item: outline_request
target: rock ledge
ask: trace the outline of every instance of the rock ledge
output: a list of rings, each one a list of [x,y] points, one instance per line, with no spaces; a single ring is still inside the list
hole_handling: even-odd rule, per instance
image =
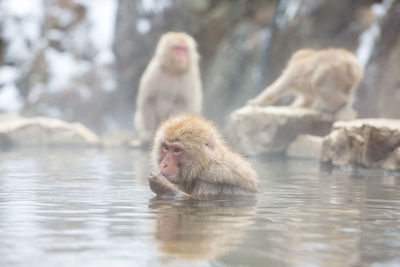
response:
[[[368,168],[381,168],[389,170],[400,170],[400,120],[386,119],[360,119],[346,122],[340,121],[334,123],[332,132],[324,138],[322,145],[320,160],[323,162],[331,163],[336,166],[360,166]]]
[[[319,136],[323,136],[329,133],[334,119],[315,110],[299,108],[270,106],[265,107],[249,106],[245,106],[237,110],[232,113],[229,118],[226,129],[226,136],[237,151],[248,155],[271,154],[280,154],[285,153],[290,143],[300,134],[306,134]]]
[[[41,117],[29,118],[22,117],[17,115],[4,114],[0,116],[0,144],[5,145],[56,145],[65,146],[69,145],[84,146],[96,146],[100,145],[100,138],[80,123],[69,123],[57,119]]]

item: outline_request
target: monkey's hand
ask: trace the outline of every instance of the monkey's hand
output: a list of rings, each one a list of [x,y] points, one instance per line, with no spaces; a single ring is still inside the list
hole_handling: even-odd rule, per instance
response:
[[[150,187],[153,192],[157,194],[157,196],[163,196],[161,195],[168,196],[177,196],[190,197],[190,195],[185,193],[172,183],[165,178],[165,177],[160,174],[151,174],[148,178]]]

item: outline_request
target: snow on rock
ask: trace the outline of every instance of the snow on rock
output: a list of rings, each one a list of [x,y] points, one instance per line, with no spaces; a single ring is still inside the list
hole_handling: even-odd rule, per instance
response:
[[[0,144],[5,145],[33,145],[68,146],[72,145],[81,146],[96,146],[100,145],[100,140],[98,136],[93,133],[80,123],[70,123],[55,119],[42,117],[28,118],[21,117],[17,115],[1,114],[0,117]]]

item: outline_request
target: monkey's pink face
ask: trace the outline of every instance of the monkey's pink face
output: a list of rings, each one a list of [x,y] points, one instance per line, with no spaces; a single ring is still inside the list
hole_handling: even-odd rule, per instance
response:
[[[167,178],[170,182],[175,183],[179,182],[178,180],[180,163],[185,153],[184,146],[179,142],[172,142],[164,141],[161,145],[161,153],[162,157],[161,161],[159,165],[159,170],[161,174]]]
[[[174,44],[172,47],[173,56],[175,61],[180,65],[185,65],[188,59],[188,49],[187,45],[182,43],[177,43],[179,44]]]

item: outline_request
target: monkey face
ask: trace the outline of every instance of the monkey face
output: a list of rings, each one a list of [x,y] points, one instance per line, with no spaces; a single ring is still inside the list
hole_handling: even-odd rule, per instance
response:
[[[168,32],[162,36],[157,46],[155,57],[162,67],[162,68],[168,72],[176,74],[182,74],[188,72],[192,65],[197,65],[199,57],[198,54],[195,40],[189,35],[185,33],[181,32]]]
[[[159,170],[161,174],[167,178],[170,182],[175,183],[179,183],[179,165],[181,161],[185,154],[185,150],[183,145],[179,142],[173,142],[163,141],[161,147],[161,161],[159,164]]]
[[[186,45],[184,44],[174,44],[172,47],[172,51],[174,59],[175,60],[177,64],[186,64],[188,57],[188,49]]]

